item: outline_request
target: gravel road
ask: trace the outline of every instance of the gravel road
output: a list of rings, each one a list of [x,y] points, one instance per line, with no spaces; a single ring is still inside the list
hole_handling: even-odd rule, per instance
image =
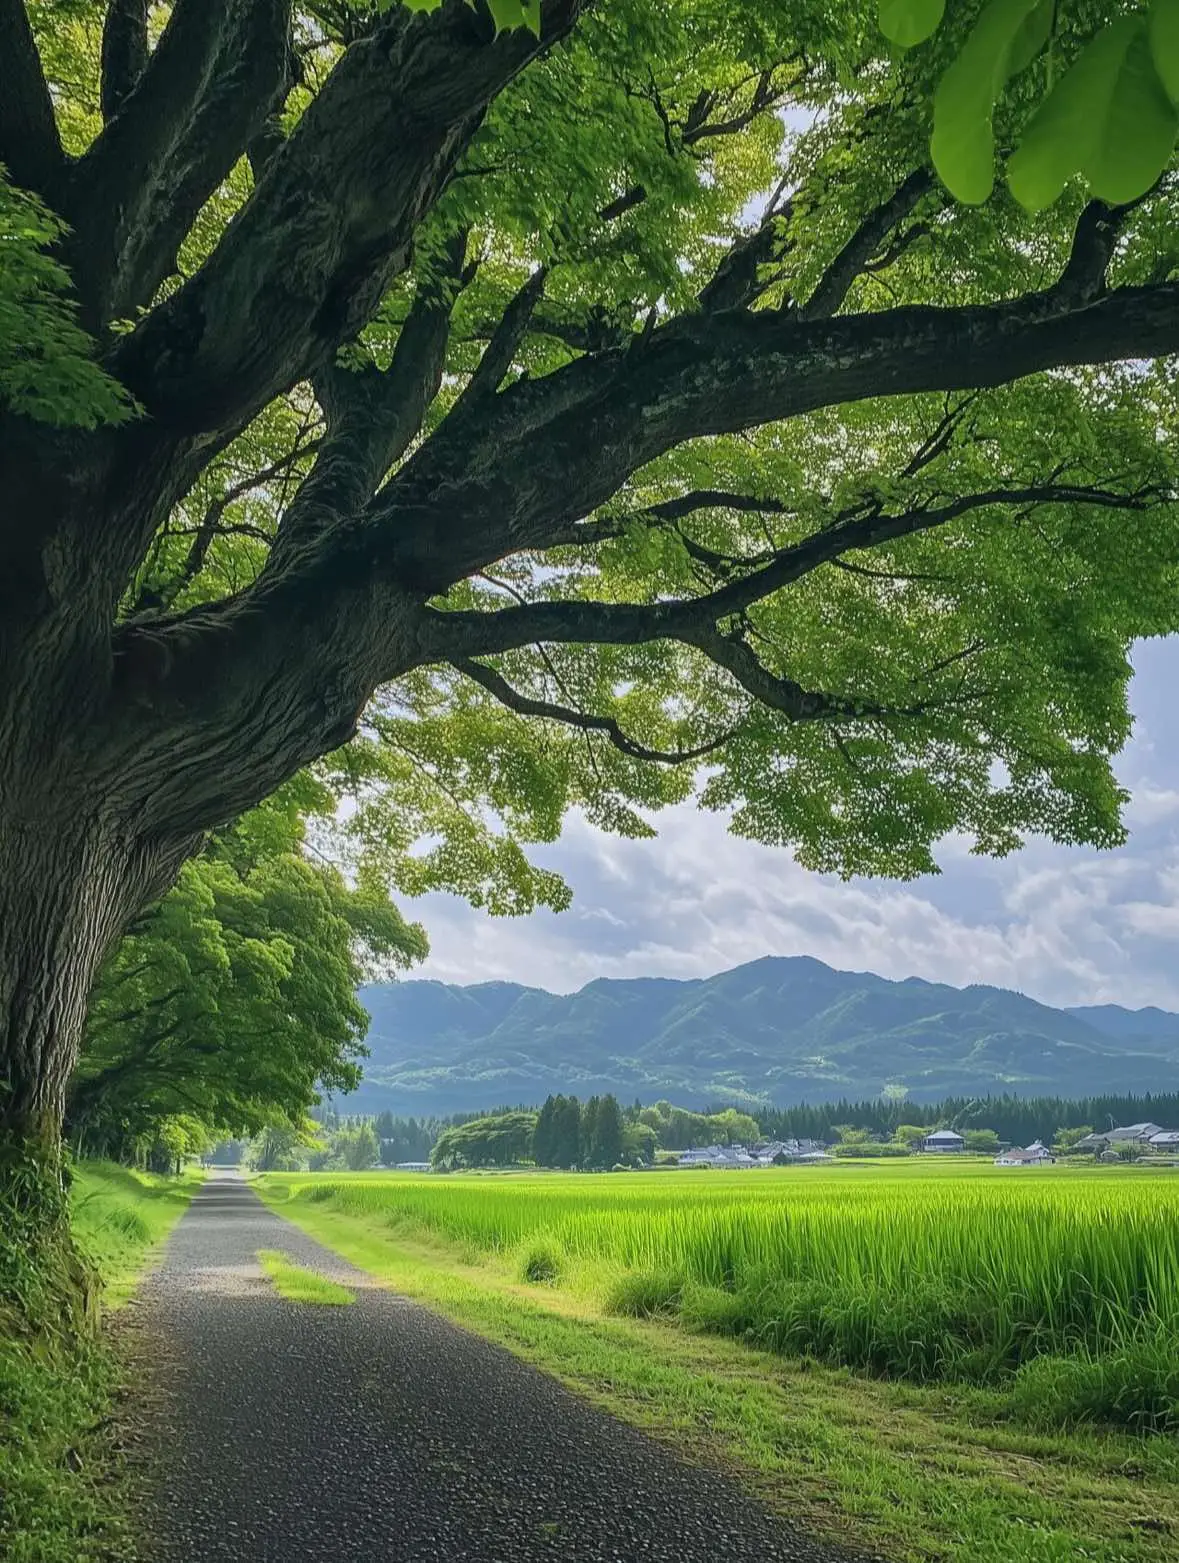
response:
[[[349,1563],[716,1563],[743,1557],[763,1563],[852,1563],[846,1556],[797,1532],[721,1475],[690,1466],[507,1353],[379,1287],[269,1209],[240,1178],[212,1175],[174,1232],[163,1262],[143,1288],[136,1332],[152,1366],[140,1433],[156,1454],[153,1505],[146,1522],[153,1563],[301,1563],[302,1559]],[[255,1253],[270,1247],[357,1290],[352,1307],[316,1307],[284,1301],[261,1274]]]

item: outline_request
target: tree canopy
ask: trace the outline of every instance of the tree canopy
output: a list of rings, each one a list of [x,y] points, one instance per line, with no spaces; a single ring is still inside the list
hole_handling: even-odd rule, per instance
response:
[[[0,112],[1,217],[14,242],[0,285],[0,440],[0,835],[8,853],[0,913],[0,1045],[8,1121],[53,1118],[81,1037],[81,996],[112,939],[203,841],[321,754],[351,771],[355,841],[385,840],[387,876],[403,890],[443,885],[504,911],[564,902],[565,887],[527,865],[527,844],[552,838],[570,805],[609,829],[647,833],[651,809],[690,796],[818,869],[912,875],[932,868],[938,840],[955,830],[982,852],[1009,852],[1028,831],[1103,846],[1121,840],[1121,796],[1109,764],[1127,734],[1127,645],[1175,624],[1174,379],[1162,359],[1179,345],[1171,170],[1139,201],[1109,207],[1076,182],[1037,216],[998,193],[977,208],[954,203],[929,167],[929,101],[978,13],[955,6],[930,46],[897,53],[879,31],[876,0],[489,3],[449,0],[429,12],[342,0],[0,1],[7,56]],[[1077,48],[1116,7],[1076,21]]]
[[[98,975],[81,1057],[69,1090],[68,1125],[72,1138],[94,1153],[123,1156],[175,1138],[173,1120],[181,1119],[181,1138],[256,1134],[269,1124],[299,1126],[321,1090],[346,1091],[358,1083],[369,1017],[355,993],[362,977],[408,964],[425,953],[425,936],[369,885],[349,887],[336,869],[307,858],[300,806],[330,807],[331,795],[303,776],[237,825],[216,835],[204,855],[183,867],[177,886],[135,923]]]

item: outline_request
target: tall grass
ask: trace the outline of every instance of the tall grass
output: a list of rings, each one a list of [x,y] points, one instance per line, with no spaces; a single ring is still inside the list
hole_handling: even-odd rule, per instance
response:
[[[17,1311],[0,1310],[0,1557],[7,1563],[103,1563],[136,1555],[125,1512],[111,1425],[112,1398],[118,1383],[118,1369],[102,1338],[90,1329],[66,1329],[55,1310],[43,1305],[39,1319],[26,1302],[42,1293],[52,1297],[60,1282],[59,1267],[31,1245],[17,1257],[22,1274]],[[174,1180],[143,1175],[108,1163],[86,1162],[75,1165],[69,1191],[70,1228],[94,1295],[100,1285],[106,1307],[126,1299],[152,1247],[181,1214],[200,1180],[192,1176]],[[0,1210],[0,1243],[8,1236]],[[77,1255],[70,1250],[69,1266],[78,1266]]]
[[[609,1306],[619,1311],[677,1313],[687,1325],[737,1334],[773,1349],[915,1379],[958,1377],[995,1383],[1044,1356],[1139,1363],[1161,1361],[1179,1345],[1179,1178],[1163,1170],[1058,1168],[1031,1171],[921,1165],[883,1168],[792,1169],[774,1173],[437,1179],[400,1177],[289,1179],[292,1199],[327,1201],[342,1212],[450,1240],[472,1255],[517,1254],[540,1243],[557,1271],[567,1262],[596,1274]],[[1135,1371],[1124,1367],[1118,1381],[1132,1402]],[[1169,1413],[1155,1405],[1153,1418],[1165,1424]],[[1172,1374],[1163,1398],[1178,1390]]]

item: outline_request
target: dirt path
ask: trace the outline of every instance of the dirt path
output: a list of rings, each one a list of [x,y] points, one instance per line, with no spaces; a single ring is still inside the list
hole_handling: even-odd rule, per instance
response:
[[[137,1334],[151,1355],[156,1392],[144,1405],[146,1441],[160,1452],[150,1529],[157,1563],[297,1563],[312,1559],[352,1563],[719,1563],[741,1557],[765,1563],[839,1563],[837,1553],[796,1533],[723,1477],[689,1466],[506,1353],[382,1289],[271,1211],[235,1176],[214,1175],[171,1236],[164,1263],[143,1289]],[[352,1307],[314,1307],[283,1301],[262,1276],[254,1257],[261,1248],[274,1248],[358,1291]]]

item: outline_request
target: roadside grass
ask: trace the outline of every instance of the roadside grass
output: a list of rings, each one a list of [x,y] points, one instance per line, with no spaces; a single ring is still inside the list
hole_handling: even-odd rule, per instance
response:
[[[1014,1420],[1009,1392],[961,1383],[916,1384],[871,1377],[768,1351],[731,1337],[696,1332],[684,1316],[663,1312],[672,1301],[666,1282],[645,1294],[643,1316],[605,1313],[600,1272],[561,1255],[560,1275],[542,1286],[525,1283],[518,1244],[493,1255],[402,1223],[342,1211],[331,1202],[288,1198],[295,1180],[276,1176],[256,1185],[266,1202],[362,1270],[548,1372],[582,1395],[698,1462],[727,1468],[779,1512],[822,1535],[908,1563],[1171,1563],[1179,1546],[1179,1440],[1089,1427],[1045,1430]]]
[[[136,1556],[133,1536],[124,1511],[113,1419],[119,1384],[118,1369],[101,1334],[79,1336],[61,1332],[31,1336],[17,1330],[0,1310],[0,1557],[7,1563],[122,1563]],[[117,1309],[126,1303],[155,1248],[183,1212],[199,1184],[199,1175],[165,1180],[102,1162],[76,1165],[70,1192],[71,1224],[77,1246],[98,1274],[104,1309]]]
[[[75,1165],[71,1194],[71,1225],[77,1244],[102,1277],[101,1305],[106,1313],[121,1309],[133,1294],[155,1250],[182,1215],[204,1178],[199,1169],[188,1170],[178,1178],[165,1178],[106,1162],[83,1162]]]
[[[279,1250],[259,1250],[257,1257],[262,1267],[282,1297],[293,1302],[324,1306],[345,1306],[355,1302],[355,1294],[346,1288],[320,1275],[314,1271],[295,1264]]]

